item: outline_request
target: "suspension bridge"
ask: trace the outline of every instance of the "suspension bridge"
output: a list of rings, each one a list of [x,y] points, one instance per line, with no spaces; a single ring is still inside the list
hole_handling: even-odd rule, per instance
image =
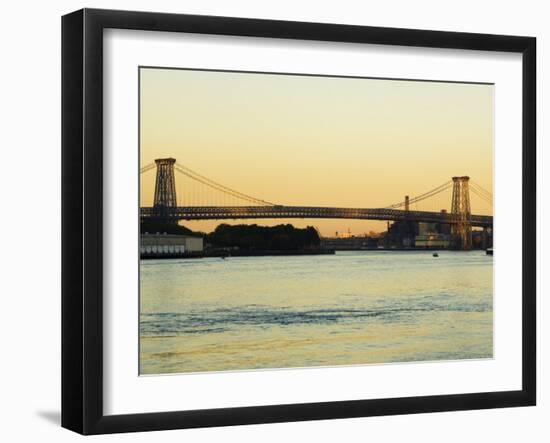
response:
[[[292,206],[274,203],[240,192],[210,179],[177,162],[175,158],[162,158],[141,168],[139,173],[143,174],[156,169],[156,176],[153,206],[140,208],[140,219],[151,219],[167,223],[176,223],[181,220],[267,219],[318,218],[355,219],[390,221],[406,221],[449,224],[458,249],[471,249],[471,227],[493,228],[493,216],[471,214],[470,199],[470,191],[487,204],[492,204],[493,197],[491,193],[466,176],[458,176],[424,193],[414,197],[405,196],[403,201],[381,208],[361,208],[306,206]],[[451,211],[442,210],[438,212],[411,210],[411,205],[424,201],[452,189]],[[178,205],[176,190],[175,171],[183,178],[197,185],[194,198],[187,197],[191,204],[183,206]]]

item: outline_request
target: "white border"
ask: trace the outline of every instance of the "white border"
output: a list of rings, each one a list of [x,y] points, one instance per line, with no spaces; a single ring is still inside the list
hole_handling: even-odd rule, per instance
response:
[[[104,37],[104,414],[119,414],[273,404],[512,390],[521,389],[521,140],[521,54],[395,47],[367,45],[119,30],[105,30]],[[194,374],[138,378],[138,226],[137,217],[139,164],[138,151],[138,98],[137,69],[138,65],[256,71],[307,73],[380,77],[487,82],[495,82],[495,241],[497,254],[495,258],[495,358],[490,360],[300,369]]]

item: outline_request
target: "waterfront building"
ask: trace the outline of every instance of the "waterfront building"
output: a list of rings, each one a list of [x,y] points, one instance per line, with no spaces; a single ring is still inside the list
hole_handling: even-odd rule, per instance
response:
[[[140,240],[140,255],[143,257],[172,257],[190,255],[197,255],[202,253],[203,249],[203,238],[201,237],[160,233],[152,234],[146,233],[141,235]]]
[[[445,234],[433,233],[426,234],[420,234],[415,237],[415,248],[438,249],[445,249],[449,248],[451,239],[450,235]]]

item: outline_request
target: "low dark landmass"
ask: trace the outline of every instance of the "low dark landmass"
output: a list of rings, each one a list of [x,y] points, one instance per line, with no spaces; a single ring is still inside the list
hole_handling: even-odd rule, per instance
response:
[[[292,250],[233,250],[229,251],[225,250],[212,250],[207,252],[204,256],[211,257],[232,257],[255,256],[283,256],[306,255],[315,255],[324,254],[331,255],[335,254],[335,251],[331,249],[317,248],[310,248],[312,249]]]
[[[344,239],[342,245],[332,239],[321,240],[319,233],[314,227],[297,228],[290,224],[282,224],[270,227],[251,224],[230,225],[225,223],[218,225],[214,231],[210,233],[197,232],[178,224],[161,223],[149,220],[140,222],[140,232],[152,234],[161,233],[199,237],[204,238],[204,250],[200,252],[194,252],[182,254],[163,254],[163,258],[190,258],[213,257],[246,256],[292,255],[334,254],[335,251],[428,251],[435,252],[450,249],[438,246],[430,247],[406,247],[394,245],[381,245],[374,242],[349,246],[349,239]],[[142,254],[141,258],[162,258],[155,254],[148,256]],[[481,247],[475,243],[474,248]]]
[[[290,224],[283,224],[271,227],[254,224],[250,225],[243,224],[237,225],[221,224],[211,233],[196,232],[184,226],[176,224],[162,223],[149,220],[140,223],[140,234],[150,233],[149,234],[161,233],[202,237],[211,249],[226,248],[237,248],[241,250],[277,250],[281,251],[311,249],[319,249],[321,241],[318,233],[314,227],[297,228]]]
[[[161,256],[153,254],[149,255],[141,254],[141,259],[161,259],[190,258],[199,258],[216,257],[220,258],[239,257],[281,256],[293,256],[316,255],[334,255],[336,251],[329,249],[319,249],[295,250],[231,250],[219,249],[213,250],[211,249],[201,253],[169,254],[165,254]]]
[[[334,254],[334,249],[322,247],[320,237],[315,227],[297,228],[290,224],[283,224],[271,227],[254,224],[250,225],[243,224],[237,225],[221,224],[211,233],[196,232],[182,225],[154,222],[156,221],[147,220],[140,223],[140,234],[150,233],[149,234],[161,233],[202,237],[205,245],[204,250],[200,252],[169,254],[163,253],[161,257],[157,254],[141,255],[142,259],[154,258],[190,258],[213,257],[246,256]]]
[[[152,254],[142,253],[140,255],[140,259],[165,259],[188,258],[202,258],[206,255],[202,252],[188,252],[186,253],[166,253],[160,254],[150,253]]]
[[[271,227],[265,226],[260,226],[255,224],[249,225],[236,225],[220,224],[213,232],[206,235],[204,240],[213,248],[238,248],[239,251],[283,251],[316,250],[320,250],[320,236],[314,227],[301,228],[297,228],[290,224],[283,224]]]

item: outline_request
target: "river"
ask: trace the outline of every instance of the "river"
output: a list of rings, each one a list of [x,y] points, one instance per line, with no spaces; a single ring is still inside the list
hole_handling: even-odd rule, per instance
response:
[[[280,256],[153,260],[142,260],[140,266],[140,374],[152,374],[367,364],[397,362],[492,358],[493,350],[493,257],[481,252],[440,251],[437,258],[427,251],[352,251],[320,256]]]

